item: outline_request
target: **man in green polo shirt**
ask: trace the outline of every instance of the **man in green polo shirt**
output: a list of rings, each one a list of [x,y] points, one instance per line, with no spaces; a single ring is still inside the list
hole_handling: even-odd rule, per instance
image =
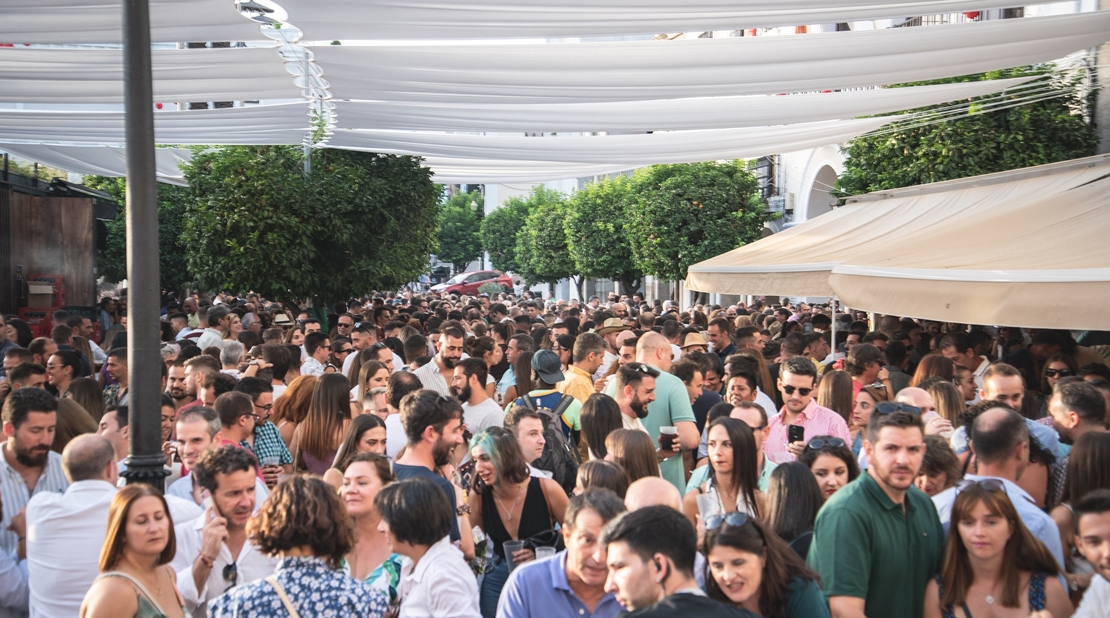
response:
[[[680,379],[669,373],[672,363],[672,353],[669,342],[659,333],[649,332],[639,338],[636,350],[636,361],[649,365],[660,371],[654,391],[656,399],[648,405],[648,416],[641,421],[652,439],[658,440],[660,426],[674,426],[677,430],[678,442],[683,450],[697,450],[700,439],[686,386]],[[677,454],[660,462],[661,476],[676,486],[681,496],[685,494],[685,475],[681,456]],[[617,380],[611,380],[604,393],[612,397],[616,395]]]
[[[923,597],[927,581],[939,570],[943,554],[944,534],[936,509],[929,497],[914,486],[913,481],[922,463],[925,451],[923,425],[919,415],[898,408],[886,415],[877,410],[872,414],[863,446],[870,463],[869,470],[833,495],[817,515],[808,564],[820,574],[833,617],[842,618],[921,618],[923,614]]]

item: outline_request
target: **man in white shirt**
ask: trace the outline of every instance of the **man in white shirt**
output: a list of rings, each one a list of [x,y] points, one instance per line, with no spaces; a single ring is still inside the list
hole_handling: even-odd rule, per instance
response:
[[[214,305],[207,310],[208,325],[197,340],[197,345],[202,351],[210,347],[216,347],[222,350],[224,343],[224,336],[229,332],[231,320],[229,311],[227,307],[223,305]]]
[[[608,372],[613,363],[618,361],[620,350],[620,341],[617,336],[620,333],[630,329],[618,318],[609,318],[595,332],[604,338],[606,343],[606,349],[603,360],[597,371],[592,375],[595,382]]]
[[[966,474],[965,480],[974,481],[997,479],[1001,481],[1006,492],[1023,522],[1030,532],[1046,546],[1056,559],[1063,572],[1064,557],[1058,528],[1052,518],[1039,508],[1031,496],[1015,483],[1028,464],[1030,435],[1022,417],[1012,409],[999,407],[985,411],[976,418],[972,427],[970,447],[976,459],[978,475]],[[953,487],[942,492],[933,497],[941,522],[947,531],[950,523],[951,510],[959,488]]]
[[[1077,549],[1095,569],[1095,573],[1073,618],[1104,618],[1110,615],[1110,557],[1110,490],[1100,489],[1091,492],[1073,504],[1074,517],[1077,524],[1075,543]]]
[[[205,452],[217,447],[223,442],[222,425],[217,413],[211,408],[200,406],[185,410],[180,414],[176,424],[177,451],[182,460],[184,469],[189,472],[168,486],[166,496],[181,498],[194,505],[203,505],[209,492],[201,486],[192,471]],[[257,496],[256,511],[269,493],[263,481],[257,478],[255,492]]]
[[[982,391],[984,387],[984,375],[990,365],[990,360],[975,353],[970,339],[966,333],[950,333],[940,340],[938,348],[945,357],[953,361],[956,365],[966,367],[972,371],[978,390]],[[979,402],[982,397],[981,393],[975,400],[967,402],[968,405]]]
[[[308,356],[302,364],[300,369],[301,375],[312,375],[318,377],[324,375],[324,363],[326,363],[330,349],[330,345],[326,334],[322,332],[313,332],[306,335],[304,344],[305,350]]]
[[[99,559],[106,532],[109,508],[116,491],[117,470],[115,460],[116,453],[109,439],[93,434],[85,434],[74,439],[64,448],[61,465],[71,484],[64,493],[48,492],[35,495],[27,505],[27,536],[31,615],[45,618],[71,618],[79,615],[81,604],[90,586],[99,574]]]
[[[373,345],[377,342],[377,334],[376,329],[372,323],[368,322],[358,322],[353,328],[350,334],[351,339],[354,350],[344,361],[342,369],[343,375],[349,375],[351,366],[355,361],[361,351],[366,349]]]
[[[462,403],[464,424],[471,435],[492,427],[502,427],[504,423],[504,412],[487,394],[485,386],[487,371],[486,363],[480,358],[469,358],[458,362],[454,369],[453,381],[451,387],[452,391]]]
[[[391,376],[387,386],[387,398],[389,410],[388,416],[385,420],[387,435],[387,456],[390,460],[394,459],[399,452],[406,447],[408,439],[400,415],[400,402],[407,395],[422,389],[422,383],[411,372],[403,371]]]
[[[648,413],[648,405],[656,399],[655,393],[656,379],[659,375],[659,371],[647,365],[638,363],[630,363],[619,368],[616,374],[616,390],[614,399],[620,407],[624,429],[647,431],[643,424],[641,419],[646,418]]]
[[[462,357],[465,335],[459,328],[448,328],[444,330],[438,345],[438,352],[432,361],[413,372],[420,380],[424,388],[432,390],[446,397],[450,397],[452,393],[449,384],[453,377],[455,367]]]
[[[196,476],[197,484],[208,493],[206,512],[195,520],[175,526],[177,550],[171,566],[177,572],[177,584],[187,607],[195,618],[207,616],[207,603],[236,586],[262,579],[275,571],[279,558],[261,554],[247,539],[246,525],[256,508],[257,466],[253,454],[237,445],[228,445],[204,451],[190,476]]]

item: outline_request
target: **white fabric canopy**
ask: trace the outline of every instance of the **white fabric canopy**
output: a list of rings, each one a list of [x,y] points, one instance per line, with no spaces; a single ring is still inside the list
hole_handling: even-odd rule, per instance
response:
[[[14,43],[121,43],[122,4],[117,0],[4,0],[0,22],[0,41]],[[238,14],[233,0],[150,0],[151,42],[220,41],[244,41],[267,40],[259,34],[259,25]]]
[[[281,0],[281,5],[289,12],[289,20],[315,40],[348,39],[447,39],[501,37],[563,37],[705,31],[831,23],[878,18],[899,17],[1014,6],[1004,0],[782,0],[692,0],[684,3],[667,0],[573,0],[559,3],[548,0],[333,0]]]
[[[126,152],[124,148],[105,146],[70,146],[30,144],[0,144],[0,151],[73,173],[121,177],[126,176],[125,156]],[[157,148],[155,153],[157,177],[160,182],[185,186],[186,182],[177,164],[190,160],[191,152],[185,149]]]
[[[310,128],[306,104],[300,103],[219,109],[182,111],[161,111],[154,114],[156,142],[166,144],[196,145],[269,144],[300,144]],[[0,110],[0,142],[21,141],[115,143],[124,142],[125,112],[50,111],[30,110]]]
[[[487,183],[537,182],[555,179],[564,179],[588,177],[612,174],[633,169],[634,165],[604,164],[579,164],[544,161],[517,161],[462,159],[439,157],[427,157],[422,164],[432,169],[435,182],[442,183]]]
[[[819,34],[668,41],[625,41],[598,43],[476,44],[425,45],[321,46],[312,48],[336,98],[451,103],[571,103],[766,94],[834,89],[925,80],[1048,61],[1110,40],[1110,11],[1072,15],[965,23],[937,26]]]
[[[1027,82],[1033,77],[1003,80],[781,96],[710,97],[603,103],[559,104],[474,104],[406,103],[381,101],[337,102],[339,127],[402,130],[496,132],[641,132],[750,127],[844,119],[910,109],[994,93]]]
[[[154,99],[163,103],[301,98],[292,76],[286,71],[276,48],[231,48],[223,49],[152,50]],[[122,51],[117,49],[78,49],[0,48],[0,102],[31,103],[123,103]]]
[[[873,194],[792,228],[691,266],[685,283],[693,290],[719,293],[818,296],[837,295],[846,305],[887,313],[955,322],[1060,328],[1110,328],[1110,323],[1077,320],[1075,312],[1082,306],[1110,317],[1110,308],[1104,303],[1110,280],[1110,252],[1105,242],[1091,237],[1103,235],[1110,207],[1104,198],[1110,194],[1105,178],[1110,172],[1110,156],[1103,156]],[[1080,290],[1080,284],[1099,284],[1098,301],[1087,301],[1096,292],[1091,286]],[[1097,191],[1090,193],[1075,189],[1091,182]],[[1041,287],[1031,290],[1026,283],[1038,283]]]
[[[789,152],[847,141],[902,117],[887,117],[768,127],[670,132],[631,135],[530,137],[381,131],[337,130],[327,143],[330,147],[377,152],[460,158],[602,164],[632,166],[757,157],[772,153]]]

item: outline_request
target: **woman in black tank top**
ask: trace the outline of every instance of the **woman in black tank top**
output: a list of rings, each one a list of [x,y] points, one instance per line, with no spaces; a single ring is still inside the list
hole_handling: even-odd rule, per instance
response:
[[[487,537],[487,555],[491,556],[492,570],[486,574],[482,586],[480,604],[484,618],[494,618],[497,602],[510,570],[509,561],[516,565],[536,559],[534,551],[527,547],[507,557],[504,552],[504,543],[513,540],[526,540],[539,533],[553,529],[555,523],[561,524],[567,504],[567,498],[561,487],[552,480],[532,477],[514,435],[503,428],[495,427],[479,433],[471,440],[471,456],[475,463],[474,475],[468,503],[471,510],[471,522],[481,528]]]

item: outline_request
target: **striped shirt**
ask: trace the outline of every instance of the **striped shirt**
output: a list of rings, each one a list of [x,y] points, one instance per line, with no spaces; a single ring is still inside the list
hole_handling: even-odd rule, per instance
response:
[[[29,491],[27,486],[19,472],[14,469],[8,464],[6,455],[0,457],[0,491],[3,497],[2,522],[0,520],[0,549],[10,554],[16,550],[18,543],[18,534],[8,530],[12,517],[20,512],[28,503],[33,495],[46,492],[63,492],[70,486],[62,470],[61,455],[52,451],[48,451],[45,467],[33,491]],[[6,452],[8,448],[6,443],[2,448]]]
[[[439,357],[437,356],[431,361],[416,370],[413,373],[421,382],[423,388],[435,391],[441,395],[450,398],[453,394],[446,379],[444,378],[436,361]]]
[[[806,442],[817,436],[826,435],[838,437],[844,440],[846,444],[850,444],[849,429],[844,419],[836,412],[818,405],[814,398],[798,416],[794,424],[805,427],[804,436]],[[778,414],[770,418],[768,422],[769,433],[763,444],[763,450],[770,460],[776,463],[781,463],[795,460],[787,449],[788,437],[788,424],[784,421],[785,407]]]

